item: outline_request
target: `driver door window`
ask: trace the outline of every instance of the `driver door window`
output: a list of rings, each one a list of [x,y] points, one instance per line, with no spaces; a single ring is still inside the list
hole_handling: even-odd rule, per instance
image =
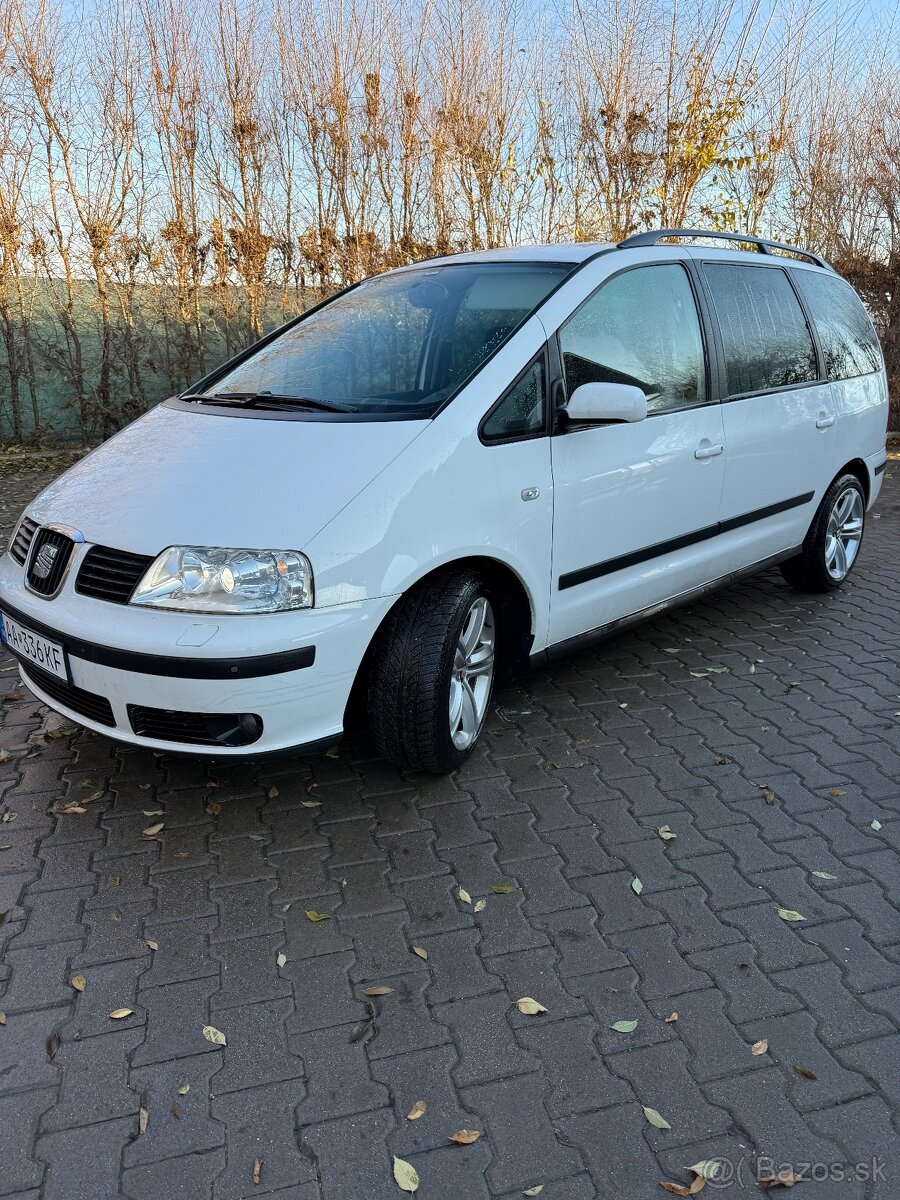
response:
[[[703,343],[692,287],[684,267],[673,263],[633,268],[614,277],[589,298],[560,330],[559,340],[568,397],[581,384],[589,382],[617,382],[640,387],[647,398],[650,414],[703,403],[706,398],[706,376]]]

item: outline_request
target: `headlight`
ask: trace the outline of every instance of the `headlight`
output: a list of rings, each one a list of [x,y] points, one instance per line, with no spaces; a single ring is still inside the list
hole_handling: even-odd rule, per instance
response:
[[[201,547],[170,547],[159,555],[142,578],[129,602],[133,604],[206,613],[264,613],[311,607],[313,603],[313,578],[310,563],[304,555],[295,551],[234,549]]]

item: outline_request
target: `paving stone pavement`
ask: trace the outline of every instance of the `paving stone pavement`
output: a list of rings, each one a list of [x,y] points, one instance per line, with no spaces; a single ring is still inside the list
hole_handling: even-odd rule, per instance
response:
[[[542,1184],[541,1200],[659,1197],[659,1180],[690,1183],[688,1164],[717,1157],[722,1165],[707,1194],[758,1195],[756,1176],[790,1163],[816,1198],[900,1197],[900,466],[893,462],[852,583],[829,598],[796,596],[774,571],[531,675],[499,693],[479,752],[454,779],[401,776],[356,738],[333,756],[275,765],[213,766],[124,747],[72,728],[26,695],[8,658],[0,659],[0,744],[12,756],[0,766],[0,1010],[0,1195],[6,1200],[378,1200],[396,1197],[392,1154],[419,1170],[421,1200],[508,1200]],[[0,478],[4,533],[48,472],[7,463]],[[522,1016],[514,1002],[527,994],[547,1007],[545,1015]],[[447,1136],[462,1127],[482,1132],[474,1145],[452,1145]],[[84,814],[53,815],[54,806],[84,800]],[[653,1128],[642,1109],[657,1109],[671,1128]],[[362,990],[380,983],[394,990],[368,1002]],[[225,1046],[204,1040],[205,1025],[223,1031]],[[779,906],[803,913],[803,923],[781,920]],[[406,1116],[418,1099],[429,1106],[419,1121]],[[632,1034],[610,1028],[618,1020],[638,1021]],[[155,839],[141,834],[155,820],[165,824]]]

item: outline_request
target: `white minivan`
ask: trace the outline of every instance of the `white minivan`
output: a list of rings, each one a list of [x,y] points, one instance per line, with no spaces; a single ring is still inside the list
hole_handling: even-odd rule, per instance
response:
[[[403,768],[443,774],[461,766],[480,736],[497,671],[534,664],[776,562],[790,585],[820,593],[840,586],[853,565],[884,471],[888,399],[883,357],[867,312],[851,287],[815,255],[745,235],[728,235],[735,249],[703,246],[721,234],[673,229],[636,235],[620,243],[522,247],[438,258],[368,279],[312,309],[126,428],[47,487],[25,511],[0,562],[0,629],[28,687],[41,701],[92,730],[154,749],[225,757],[312,752],[341,738],[350,698],[364,697],[371,733],[380,752]]]

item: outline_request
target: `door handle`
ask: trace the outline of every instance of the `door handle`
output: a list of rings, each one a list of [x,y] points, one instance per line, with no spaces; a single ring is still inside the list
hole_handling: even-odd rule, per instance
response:
[[[695,450],[694,457],[699,460],[711,458],[716,456],[724,452],[724,444],[716,444],[704,445]]]
[[[835,421],[835,416],[822,412],[816,421],[816,426],[818,430],[823,430],[833,425]]]

